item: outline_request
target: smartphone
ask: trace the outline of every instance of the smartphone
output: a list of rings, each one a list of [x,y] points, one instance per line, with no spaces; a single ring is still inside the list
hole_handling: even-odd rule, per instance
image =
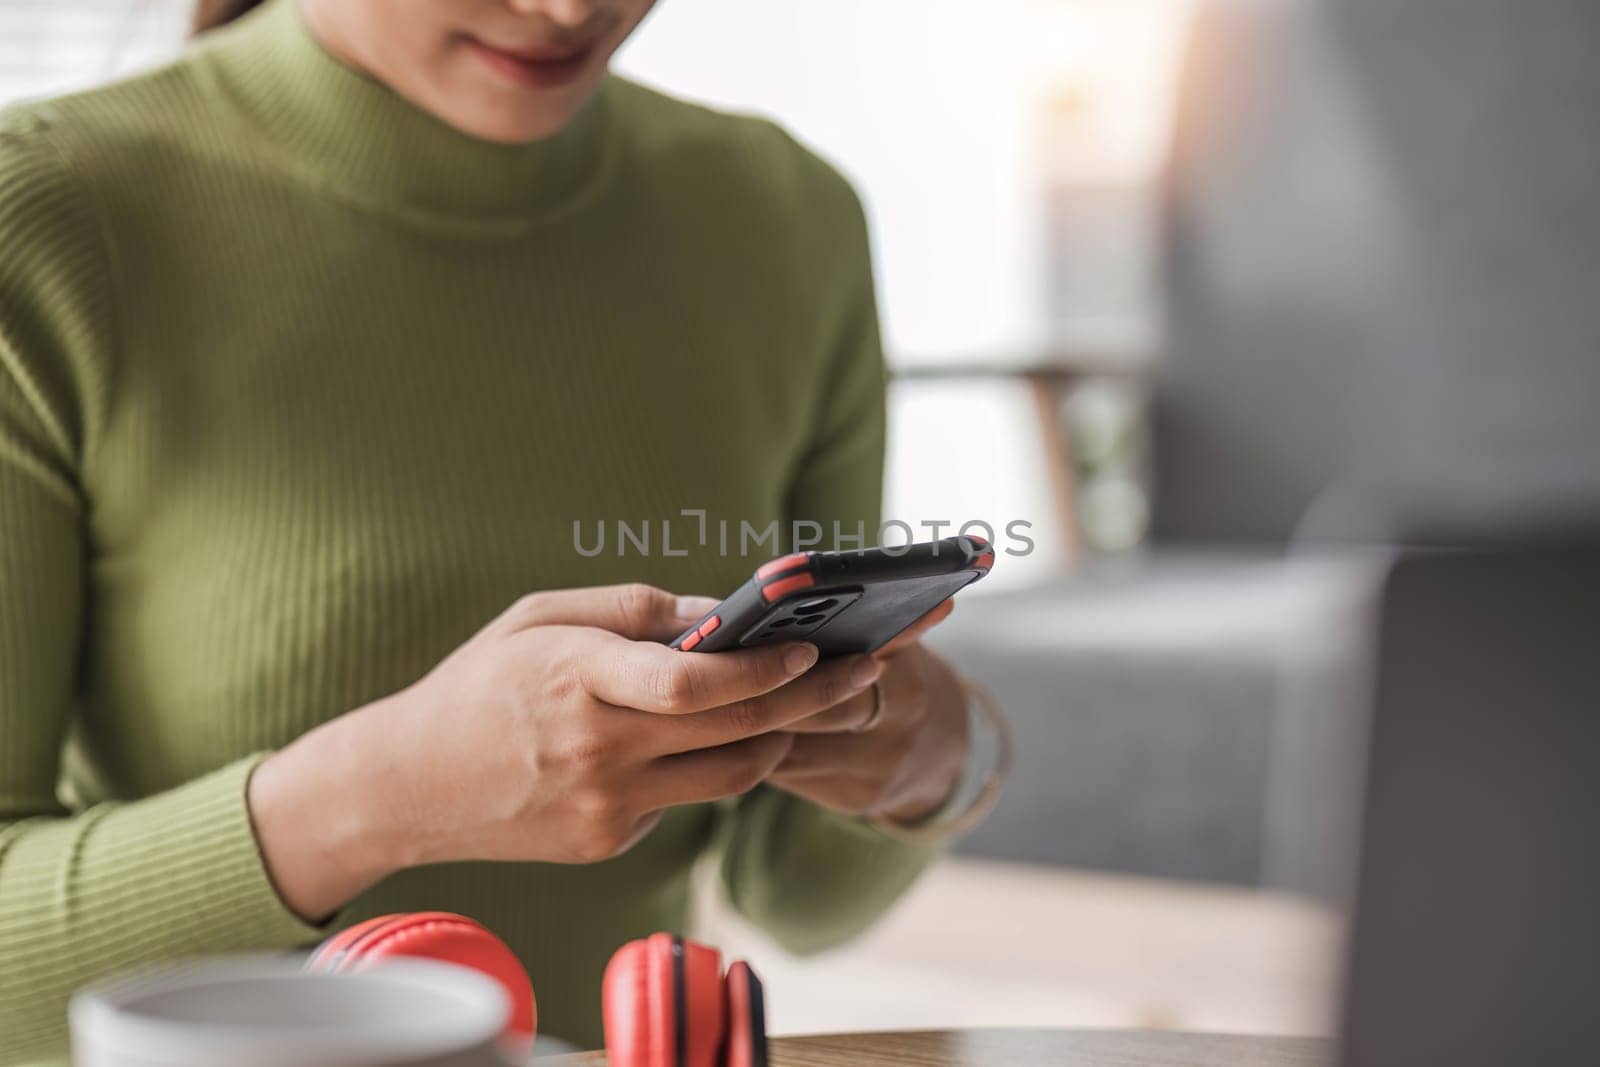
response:
[[[994,549],[982,538],[964,535],[899,547],[837,552],[801,552],[777,558],[759,567],[750,580],[670,643],[671,647],[687,651],[714,652],[799,639],[815,644],[823,657],[875,651],[949,597],[986,575],[994,564]]]

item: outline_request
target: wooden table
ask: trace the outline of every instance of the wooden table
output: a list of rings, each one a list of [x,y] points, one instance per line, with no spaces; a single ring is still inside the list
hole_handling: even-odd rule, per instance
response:
[[[1266,1037],[1131,1030],[1127,1031],[982,1029],[978,1030],[869,1033],[776,1038],[771,1041],[772,1067],[873,1067],[895,1065],[910,1067],[1332,1067],[1335,1059],[1331,1042],[1319,1039]],[[564,1067],[597,1067],[606,1063],[603,1052],[537,1061]]]

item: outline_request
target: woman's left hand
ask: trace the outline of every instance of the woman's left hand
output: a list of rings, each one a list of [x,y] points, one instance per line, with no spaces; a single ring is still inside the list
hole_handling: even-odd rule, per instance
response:
[[[850,815],[884,816],[899,822],[913,822],[937,810],[948,798],[961,777],[969,752],[968,720],[963,689],[950,668],[918,641],[922,634],[948,617],[954,604],[947,600],[877,653],[883,668],[876,686],[787,729],[798,735],[786,758],[768,778],[768,783],[823,806]]]

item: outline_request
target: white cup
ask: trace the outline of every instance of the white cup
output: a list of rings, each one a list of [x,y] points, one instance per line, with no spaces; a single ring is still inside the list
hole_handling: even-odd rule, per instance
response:
[[[493,979],[465,968],[423,960],[401,959],[350,974],[307,974],[292,957],[239,957],[177,966],[118,978],[83,989],[73,996],[68,1010],[75,1067],[464,1067],[504,1067],[509,1062],[497,1052],[495,1042],[510,1014],[509,996]]]

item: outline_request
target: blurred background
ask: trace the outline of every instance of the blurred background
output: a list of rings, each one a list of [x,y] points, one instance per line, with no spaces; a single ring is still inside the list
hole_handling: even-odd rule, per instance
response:
[[[1004,559],[936,637],[938,644],[1004,704],[1017,729],[1018,761],[1002,806],[865,939],[817,959],[788,960],[713,903],[698,920],[705,934],[751,957],[767,977],[776,1032],[970,1025],[1141,1026],[1331,1033],[1354,836],[1371,560],[1330,532],[1361,513],[1362,486],[1397,481],[1481,510],[1530,510],[1596,497],[1596,331],[1569,318],[1600,278],[1561,266],[1562,247],[1600,247],[1592,196],[1600,168],[1592,130],[1596,64],[1585,3],[1535,2],[1541,17],[1513,18],[1494,0],[1394,4],[1393,0],[813,0],[801,6],[729,0],[665,0],[617,60],[621,72],[688,98],[775,117],[854,180],[870,216],[886,342],[894,371],[888,515],[911,521],[1029,521],[1036,551]],[[183,0],[0,0],[0,101],[83,86],[159,60],[178,46],[190,6]]]

